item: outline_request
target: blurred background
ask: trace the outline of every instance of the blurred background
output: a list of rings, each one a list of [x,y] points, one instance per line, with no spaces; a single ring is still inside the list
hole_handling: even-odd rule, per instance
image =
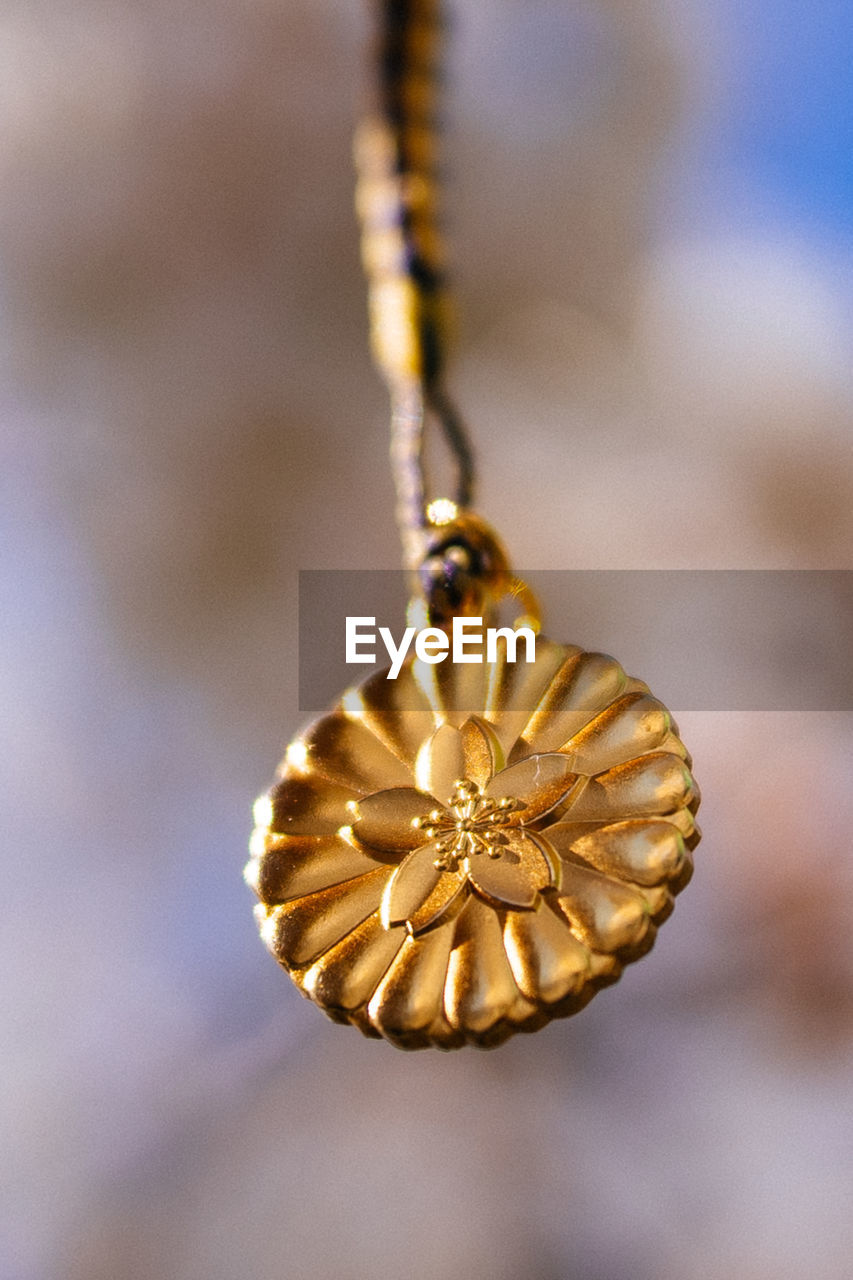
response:
[[[852,714],[695,712],[679,717],[706,797],[696,877],[650,956],[580,1016],[490,1053],[406,1055],[333,1025],[304,1003],[258,942],[241,873],[252,802],[296,728],[295,581],[299,567],[397,567],[384,391],[370,365],[352,202],[351,130],[364,88],[370,9],[354,0],[68,0],[7,0],[0,15],[0,402],[3,885],[0,948],[3,1066],[0,1273],[4,1280],[358,1280],[379,1275],[555,1280],[839,1280],[853,1264]],[[851,344],[853,246],[853,19],[845,0],[456,0],[448,136],[448,212],[462,315],[452,384],[480,449],[480,508],[504,534],[517,565],[544,568],[852,568]]]

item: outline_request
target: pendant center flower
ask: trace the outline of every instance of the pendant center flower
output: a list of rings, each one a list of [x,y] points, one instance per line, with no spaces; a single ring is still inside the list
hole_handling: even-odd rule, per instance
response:
[[[492,859],[499,859],[507,840],[502,828],[509,823],[511,814],[522,806],[518,799],[510,797],[495,799],[484,794],[483,790],[469,779],[459,779],[455,785],[455,790],[447,807],[435,809],[413,820],[413,826],[421,831],[431,840],[435,840],[439,856],[434,862],[435,868],[456,873],[462,860],[468,857],[485,853]]]

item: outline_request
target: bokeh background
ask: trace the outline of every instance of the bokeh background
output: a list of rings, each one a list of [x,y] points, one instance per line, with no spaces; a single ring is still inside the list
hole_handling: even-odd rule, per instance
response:
[[[1,651],[3,854],[0,1276],[8,1280],[362,1280],[379,1275],[551,1280],[840,1280],[853,1266],[853,1015],[851,713],[690,713],[679,718],[706,796],[697,874],[650,956],[578,1018],[488,1053],[405,1055],[330,1024],[302,1001],[258,943],[241,874],[250,806],[296,727],[295,580],[299,567],[396,567],[384,391],[369,364],[352,197],[350,129],[362,95],[369,9],[355,0],[67,0],[6,0],[0,15]],[[453,385],[480,447],[481,509],[504,533],[518,565],[546,568],[851,568],[852,519],[853,15],[843,0],[456,0],[447,158],[453,181],[448,207],[462,307]]]

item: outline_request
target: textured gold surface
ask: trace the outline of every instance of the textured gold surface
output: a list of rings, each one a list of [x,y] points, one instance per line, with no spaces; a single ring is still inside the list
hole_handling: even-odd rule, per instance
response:
[[[410,661],[395,682],[374,674],[291,744],[270,795],[259,800],[246,878],[262,899],[256,909],[263,939],[303,992],[334,1018],[405,1048],[489,1046],[581,1009],[599,988],[617,980],[625,963],[645,954],[692,870],[690,852],[700,837],[693,818],[699,801],[687,753],[666,708],[611,658],[538,639],[536,663],[428,666]]]

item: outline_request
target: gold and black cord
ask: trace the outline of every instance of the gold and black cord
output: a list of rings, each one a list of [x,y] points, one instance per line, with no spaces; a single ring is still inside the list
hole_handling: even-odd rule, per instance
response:
[[[392,405],[391,456],[405,564],[416,574],[422,605],[430,622],[444,626],[454,615],[489,616],[506,595],[514,596],[522,615],[518,621],[539,628],[539,607],[533,592],[511,573],[503,546],[490,526],[471,510],[475,470],[467,434],[443,385],[451,315],[445,251],[439,220],[438,118],[442,74],[441,55],[446,24],[442,0],[378,0],[379,25],[375,58],[375,101],[356,134],[357,177],[356,204],[362,228],[362,257],[368,281],[371,342],[374,358],[388,386]],[[456,480],[452,499],[429,500],[424,461],[424,427],[433,421],[441,427],[455,466]]]
[[[473,463],[466,433],[443,387],[450,310],[444,244],[439,224],[438,123],[444,21],[441,0],[379,0],[375,103],[358,130],[356,141],[357,185],[356,202],[362,228],[362,257],[369,284],[370,331],[373,356],[388,385],[392,401],[392,459],[398,495],[398,511],[408,563],[419,562],[424,550],[420,532],[426,527],[427,490],[423,461],[423,425],[434,418],[443,429],[457,468],[455,501],[461,509],[470,506],[473,484]]]

